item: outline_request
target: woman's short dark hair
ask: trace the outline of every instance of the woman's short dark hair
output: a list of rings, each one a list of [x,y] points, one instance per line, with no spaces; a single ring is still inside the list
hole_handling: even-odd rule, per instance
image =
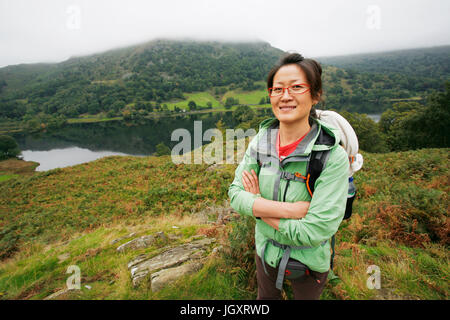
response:
[[[281,67],[291,64],[296,64],[302,69],[306,76],[310,89],[311,97],[323,103],[321,99],[322,93],[322,82],[321,78],[322,72],[322,68],[320,64],[316,61],[312,59],[305,59],[301,54],[297,53],[289,53],[282,57],[274,67],[270,71],[268,75],[267,82],[267,88],[273,87],[273,80],[275,75]],[[313,105],[310,113],[310,117],[317,118],[316,111]],[[309,123],[311,124],[311,118]]]

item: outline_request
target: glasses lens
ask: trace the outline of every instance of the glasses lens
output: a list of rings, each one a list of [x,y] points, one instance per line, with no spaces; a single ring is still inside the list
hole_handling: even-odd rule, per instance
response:
[[[276,88],[272,88],[271,92],[271,96],[277,96],[282,94],[283,90],[283,88],[279,87],[274,87]]]
[[[304,93],[308,88],[306,86],[300,85],[294,85],[290,87],[289,88],[289,92],[292,93],[297,94]]]

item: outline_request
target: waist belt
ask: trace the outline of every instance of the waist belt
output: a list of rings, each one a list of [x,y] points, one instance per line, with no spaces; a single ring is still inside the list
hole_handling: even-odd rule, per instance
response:
[[[264,244],[262,248],[261,255],[262,264],[265,272],[267,276],[268,274],[265,263],[265,250],[269,241],[273,245],[284,250],[285,250],[281,260],[279,264],[278,272],[276,282],[276,289],[282,290],[283,281],[287,264],[290,257],[291,249],[297,250],[310,249],[315,247],[309,246],[296,246],[284,245],[272,239],[268,239]],[[328,242],[328,240],[325,240],[319,244],[322,246]]]

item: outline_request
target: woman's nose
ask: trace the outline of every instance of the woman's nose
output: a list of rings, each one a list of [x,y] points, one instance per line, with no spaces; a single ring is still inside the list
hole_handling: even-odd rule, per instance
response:
[[[287,100],[292,99],[292,97],[289,93],[288,88],[285,88],[282,95],[282,100]]]

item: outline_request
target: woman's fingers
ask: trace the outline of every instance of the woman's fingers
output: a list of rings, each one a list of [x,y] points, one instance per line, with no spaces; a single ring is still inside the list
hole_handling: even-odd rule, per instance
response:
[[[255,182],[254,184],[253,178],[250,173],[246,171],[246,176],[248,179],[252,189],[255,189]]]
[[[245,181],[244,188],[245,190],[249,192],[255,193],[254,190],[253,186],[250,179],[249,180],[248,174],[245,174],[244,172],[243,177],[243,184]]]
[[[258,178],[254,170],[252,168],[252,174],[255,184],[255,186],[257,193],[260,193],[259,187],[259,183]]]
[[[242,174],[243,182],[245,182],[246,183],[248,190],[246,188],[245,190],[256,194],[257,193],[258,193],[259,188],[257,184],[257,181],[255,181],[254,177],[248,172],[247,171],[243,171],[243,176]],[[245,188],[245,184],[244,187]]]
[[[250,191],[248,184],[248,180],[245,175],[244,173],[242,176],[242,181],[245,191]]]
[[[252,192],[254,192],[254,188],[251,177],[250,176],[248,172],[246,171],[244,171],[243,174],[243,176],[246,180],[247,184],[250,189],[249,191]]]

